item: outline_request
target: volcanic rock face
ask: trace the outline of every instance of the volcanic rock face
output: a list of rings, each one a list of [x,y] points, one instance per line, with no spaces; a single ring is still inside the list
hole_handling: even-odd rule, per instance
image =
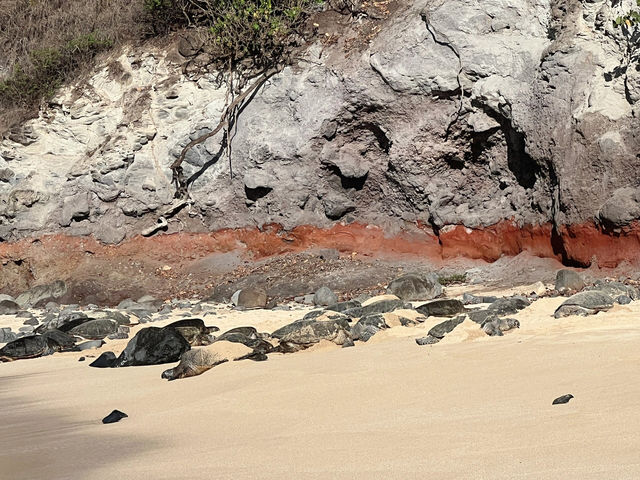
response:
[[[168,233],[182,228],[199,231],[277,223],[287,229],[306,224],[327,227],[337,220],[376,224],[392,232],[426,227],[441,237],[459,238],[459,228],[480,229],[507,221],[519,228],[540,225],[551,253],[551,225],[560,237],[552,251],[582,264],[608,251],[599,243],[600,227],[625,233],[640,216],[637,199],[640,140],[640,82],[635,68],[619,73],[626,42],[611,21],[628,2],[614,8],[606,0],[485,0],[481,2],[417,0],[392,8],[389,17],[374,24],[377,35],[364,39],[358,27],[325,27],[341,39],[334,45],[312,44],[304,61],[272,78],[240,115],[231,153],[232,178],[227,160],[219,157],[222,133],[193,148],[186,156],[185,169],[193,204],[175,203],[169,167],[184,146],[216,125],[226,97],[215,75],[181,74],[182,59],[175,50],[131,49],[101,65],[82,88],[66,87],[43,114],[0,145],[0,239],[9,240],[51,232],[94,236],[104,243],[117,243],[155,225],[159,217],[168,218]],[[538,241],[529,232],[506,250],[517,252]],[[594,252],[587,252],[574,238],[593,234]],[[625,240],[637,244],[638,236]]]

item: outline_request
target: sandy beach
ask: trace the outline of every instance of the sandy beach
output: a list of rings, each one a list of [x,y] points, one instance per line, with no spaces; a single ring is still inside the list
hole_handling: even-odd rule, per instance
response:
[[[552,314],[563,298],[545,298],[516,314],[522,327],[498,338],[478,334],[478,326],[467,320],[437,345],[419,347],[414,340],[439,321],[433,318],[416,327],[394,327],[351,349],[322,343],[309,350],[289,355],[270,355],[268,362],[230,362],[196,377],[167,382],[159,377],[166,365],[95,370],[77,359],[88,352],[66,353],[0,365],[0,403],[3,413],[0,425],[0,471],[5,479],[285,479],[406,479],[411,478],[468,479],[600,479],[632,479],[640,477],[640,415],[640,386],[636,369],[640,358],[639,301],[588,317],[552,318]],[[206,320],[222,328],[249,324],[268,332],[301,316],[305,310],[236,312],[223,308]],[[101,425],[101,419],[114,408],[130,416],[117,424]],[[568,392],[576,396],[569,404],[551,406],[553,399]],[[109,342],[103,349],[123,349],[126,340]]]

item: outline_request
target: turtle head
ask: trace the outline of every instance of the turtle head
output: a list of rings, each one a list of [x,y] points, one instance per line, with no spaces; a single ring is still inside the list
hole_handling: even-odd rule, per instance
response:
[[[164,371],[161,376],[161,377],[166,379],[170,381],[179,378],[176,371],[178,367],[176,367]]]

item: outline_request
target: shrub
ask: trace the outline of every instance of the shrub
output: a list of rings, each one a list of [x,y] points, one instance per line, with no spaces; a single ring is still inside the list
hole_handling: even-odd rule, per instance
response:
[[[217,67],[240,66],[258,70],[263,70],[284,60],[291,47],[297,43],[303,35],[304,25],[309,14],[320,1],[316,0],[145,0],[145,8],[151,13],[156,30],[167,29],[167,21],[173,26],[179,25],[184,26],[201,27],[206,34],[204,46],[213,57],[213,62]]]
[[[0,11],[0,43],[2,50],[0,57],[0,107],[3,113],[0,117],[0,134],[34,114],[39,103],[50,98],[61,83],[74,76],[93,59],[96,54],[119,42],[140,38],[148,33],[148,28],[144,21],[142,0],[13,0],[4,2]]]

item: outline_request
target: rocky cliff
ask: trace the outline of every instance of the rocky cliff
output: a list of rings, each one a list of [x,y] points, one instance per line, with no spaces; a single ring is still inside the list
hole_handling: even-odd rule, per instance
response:
[[[169,166],[187,143],[216,126],[226,98],[219,76],[199,70],[207,54],[194,55],[187,38],[176,37],[171,45],[132,48],[103,60],[89,76],[64,88],[40,114],[0,142],[0,238],[6,242],[53,233],[75,236],[93,235],[100,242],[113,245],[149,231],[161,219],[162,232],[208,232],[232,228],[253,229],[276,223],[283,232],[329,229],[338,221],[344,230],[362,231],[362,225],[375,225],[386,235],[419,235],[414,251],[434,249],[445,255],[465,254],[490,260],[524,250],[564,259],[565,263],[611,265],[640,258],[640,95],[640,70],[636,64],[624,71],[625,39],[611,21],[630,2],[614,7],[606,0],[417,0],[381,4],[379,15],[349,20],[328,12],[317,15],[319,37],[294,64],[276,76],[258,92],[239,117],[230,155],[219,156],[222,134],[189,151],[184,170],[189,179],[189,201],[175,201]]]

